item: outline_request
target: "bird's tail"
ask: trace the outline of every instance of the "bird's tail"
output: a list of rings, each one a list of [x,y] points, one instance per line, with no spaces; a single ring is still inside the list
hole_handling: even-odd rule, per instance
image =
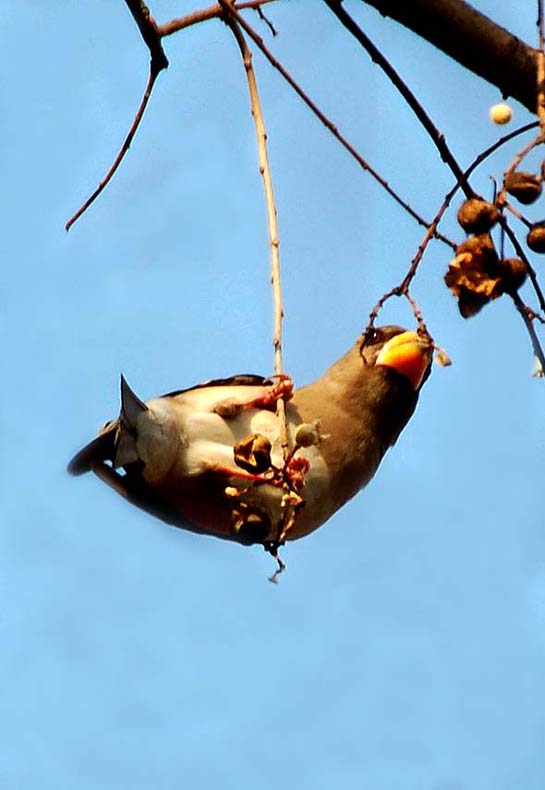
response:
[[[69,473],[75,476],[81,475],[92,470],[93,465],[107,461],[114,461],[116,450],[116,437],[118,430],[118,420],[108,424],[98,436],[82,448],[70,461],[67,468]]]

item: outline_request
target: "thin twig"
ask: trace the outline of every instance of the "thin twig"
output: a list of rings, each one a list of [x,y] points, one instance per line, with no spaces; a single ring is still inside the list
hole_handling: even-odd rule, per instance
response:
[[[505,202],[502,206],[503,209],[508,211],[527,227],[529,229],[533,228],[533,223],[527,218],[514,206],[509,202]]]
[[[267,59],[319,120],[356,161],[364,171],[368,172],[402,208],[414,218],[422,226],[427,228],[430,224],[413,209],[408,202],[404,201],[388,183],[361,155],[357,150],[320,109],[264,44],[263,40],[237,11],[232,7],[231,12],[240,26],[253,41]],[[446,237],[438,233],[435,237],[452,248],[455,248],[455,244]]]
[[[272,23],[267,17],[259,5],[256,10],[259,17],[268,27],[272,35],[276,37],[278,34],[276,29]]]
[[[236,21],[231,14],[231,6],[229,0],[219,0],[225,12],[225,21],[232,31],[240,50],[246,74],[252,113],[254,119],[258,149],[259,169],[262,177],[266,203],[270,248],[271,274],[274,308],[274,335],[273,339],[274,355],[274,367],[276,375],[283,375],[282,344],[282,323],[284,314],[281,285],[277,213],[267,148],[267,137],[257,85],[252,63],[252,56],[242,33]],[[278,402],[278,413],[280,421],[281,444],[286,458],[289,451],[285,413],[285,403],[282,397]]]
[[[450,168],[468,198],[474,197],[475,193],[471,188],[460,166],[447,145],[444,135],[439,131],[419,101],[389,62],[344,9],[342,5],[342,0],[323,0],[326,4],[344,26],[366,50],[374,62],[378,64],[389,78],[413,111],[437,148],[442,159]]]
[[[95,190],[72,217],[66,222],[65,229],[68,231],[71,227],[96,199],[106,187],[119,167],[129,149],[133,139],[137,131],[151,95],[151,93],[159,72],[153,70],[150,65],[150,71],[147,85],[142,100],[126,138],[113,163],[109,170]]]
[[[545,136],[545,129],[541,129],[537,136],[528,143],[514,158],[504,173],[504,184],[505,186],[505,181],[517,168],[520,164],[533,149],[544,142]],[[497,200],[501,203],[507,198],[505,196],[506,192],[504,185]]]
[[[205,9],[199,10],[172,20],[157,27],[157,31],[160,37],[165,37],[173,34],[181,30],[207,20],[221,17],[223,13],[223,7],[219,3]],[[261,6],[276,0],[248,0],[245,2],[236,3],[234,7],[239,10],[250,9],[260,10]]]
[[[130,129],[121,148],[110,169],[96,189],[71,218],[67,222],[64,228],[68,231],[77,220],[91,205],[106,187],[119,167],[129,149],[133,139],[137,131],[142,119],[156,80],[161,71],[168,68],[169,62],[163,49],[157,25],[146,4],[141,0],[125,0],[126,4],[130,11],[138,27],[143,40],[150,52],[150,67],[148,80],[144,94]]]
[[[540,310],[545,312],[545,297],[541,288],[537,275],[515,233],[509,225],[505,216],[500,214],[499,222],[503,230],[509,238],[518,256],[525,264],[540,306]]]
[[[517,292],[510,295],[518,311],[522,318],[530,337],[534,353],[539,362],[541,367],[541,371],[545,371],[545,355],[534,326],[531,314],[532,313],[519,296]],[[544,375],[542,373],[538,375]]]
[[[421,333],[425,333],[429,335],[422,313],[416,301],[412,296],[408,288],[402,292],[404,296],[411,306],[415,318],[418,324],[419,329]]]
[[[267,137],[255,74],[252,63],[252,55],[242,32],[232,11],[232,0],[219,0],[225,12],[223,19],[231,30],[240,50],[246,74],[252,114],[254,119],[258,149],[260,172],[262,176],[265,195],[270,243],[271,277],[274,311],[274,334],[273,339],[275,375],[283,376],[282,345],[282,323],[284,314],[281,283],[277,213],[267,148]],[[289,479],[288,464],[290,453],[287,425],[285,397],[277,400],[277,413],[283,457],[283,492],[280,515],[276,538],[266,548],[275,558],[278,564],[278,572],[271,577],[271,581],[276,582],[277,577],[286,567],[278,554],[278,549],[285,541],[288,533],[294,525],[301,498],[294,491]]]
[[[259,166],[263,181],[266,202],[270,245],[271,249],[271,280],[273,287],[274,309],[274,338],[273,342],[274,350],[275,375],[283,375],[282,350],[282,321],[284,313],[282,301],[279,253],[279,243],[276,206],[267,149],[267,136],[254,72],[252,64],[252,55],[236,23],[229,19],[229,2],[223,0],[228,14],[227,22],[234,34],[240,48],[247,77],[252,113],[254,119],[258,144]],[[288,448],[287,437],[285,434],[282,439],[282,446]]]
[[[511,140],[516,137],[538,127],[539,123],[534,121],[519,128],[507,134],[500,138],[494,143],[478,155],[468,168],[466,170],[464,174],[466,178],[487,158],[498,149]],[[458,182],[455,189],[459,188]]]

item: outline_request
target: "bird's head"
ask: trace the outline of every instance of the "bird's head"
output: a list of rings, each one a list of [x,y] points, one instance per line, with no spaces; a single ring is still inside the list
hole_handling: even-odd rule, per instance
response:
[[[431,370],[433,347],[431,340],[425,336],[398,326],[391,325],[370,330],[363,335],[360,346],[360,353],[366,365],[392,369],[409,381],[414,391],[418,392]]]

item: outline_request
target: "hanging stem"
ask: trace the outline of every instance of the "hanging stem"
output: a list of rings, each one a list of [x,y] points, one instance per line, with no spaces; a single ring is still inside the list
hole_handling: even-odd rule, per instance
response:
[[[275,374],[279,376],[283,375],[282,347],[282,325],[284,314],[282,296],[279,251],[279,243],[276,206],[267,149],[267,137],[255,75],[252,64],[252,56],[240,27],[233,13],[233,0],[218,0],[224,11],[224,20],[231,30],[239,46],[247,78],[252,115],[254,119],[258,148],[259,168],[263,181],[268,222],[271,265],[271,280],[273,295],[274,317],[274,331],[273,338]],[[274,583],[286,567],[278,552],[278,548],[285,543],[288,534],[294,524],[303,500],[295,490],[289,474],[289,462],[293,455],[289,446],[286,415],[286,405],[285,398],[280,398],[277,402],[277,413],[283,458],[283,492],[280,515],[275,538],[265,543],[264,547],[277,562],[277,570],[269,580]]]
[[[263,40],[238,11],[243,5],[231,6],[231,13],[241,28],[256,45],[271,64],[317,118],[354,159],[363,170],[369,173],[394,200],[421,225],[427,228],[430,224],[417,213],[408,202],[403,199],[357,150],[341,132],[338,128],[308,95],[265,45]],[[456,245],[437,231],[436,237],[455,250]]]
[[[225,21],[232,31],[240,50],[246,74],[252,114],[254,119],[258,150],[259,168],[263,182],[267,214],[270,247],[271,277],[274,311],[274,333],[273,338],[275,375],[283,375],[282,342],[282,323],[284,315],[282,296],[279,251],[279,239],[276,206],[267,148],[267,136],[252,60],[252,54],[236,21],[231,15],[231,3],[227,0],[220,0],[220,4],[225,12]],[[289,449],[285,410],[285,402],[282,397],[277,403],[277,412],[280,424],[280,436],[284,459],[288,457]]]

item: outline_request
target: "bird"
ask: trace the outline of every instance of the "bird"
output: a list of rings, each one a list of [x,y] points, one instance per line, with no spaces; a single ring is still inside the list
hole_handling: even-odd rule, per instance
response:
[[[143,402],[121,376],[121,410],[118,418],[106,423],[96,438],[83,447],[71,460],[67,469],[75,477],[91,471],[132,504],[170,524],[183,529],[245,544],[260,544],[269,549],[314,532],[372,479],[386,451],[394,444],[415,410],[421,388],[431,370],[433,344],[428,335],[390,325],[364,331],[350,349],[314,382],[297,389],[287,374],[269,377],[247,374],[213,380]],[[284,441],[276,405],[281,398],[285,404]]]

